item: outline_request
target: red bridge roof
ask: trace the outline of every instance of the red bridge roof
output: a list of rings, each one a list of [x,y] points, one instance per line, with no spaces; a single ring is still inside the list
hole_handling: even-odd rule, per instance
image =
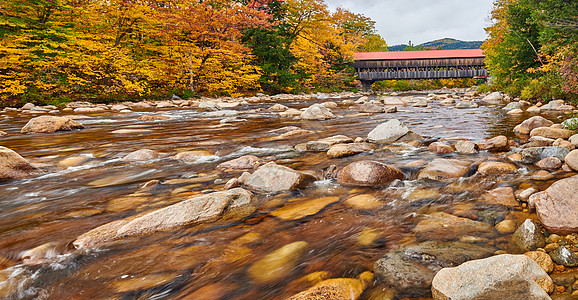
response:
[[[380,60],[401,60],[424,59],[463,58],[476,58],[485,57],[482,49],[459,49],[455,50],[438,50],[416,51],[401,51],[379,52],[360,52],[354,54],[354,61]]]

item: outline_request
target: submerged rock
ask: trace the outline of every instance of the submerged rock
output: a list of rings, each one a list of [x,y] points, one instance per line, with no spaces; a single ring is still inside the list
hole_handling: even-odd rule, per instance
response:
[[[295,220],[299,219],[319,213],[322,210],[329,205],[339,201],[339,197],[324,197],[322,198],[291,202],[280,208],[270,214],[276,217],[285,221]]]
[[[536,212],[542,225],[552,233],[573,233],[578,232],[578,176],[574,176],[569,178],[563,179],[556,182],[543,192],[537,193],[531,196],[529,202],[535,202]]]
[[[470,260],[484,258],[492,255],[497,250],[491,246],[471,244],[460,242],[440,242],[428,241],[420,244],[391,251],[374,263],[374,271],[378,280],[402,293],[412,296],[424,296],[428,295],[430,290],[432,281],[436,272],[445,267],[449,267],[458,265]]]
[[[21,129],[21,133],[25,134],[36,133],[53,133],[57,131],[69,131],[77,129],[83,129],[85,126],[67,117],[45,116],[41,116],[39,117],[33,118]]]
[[[493,226],[489,224],[465,218],[458,217],[453,215],[442,212],[436,212],[429,215],[425,215],[417,224],[413,229],[413,231],[420,240],[455,240],[468,235],[477,236],[490,237],[495,235],[495,231]]]
[[[134,217],[111,222],[96,228],[78,237],[73,243],[76,248],[86,248],[98,246],[113,241],[129,237],[147,234],[184,226],[191,226],[204,223],[210,223],[219,220],[224,220],[239,219],[248,216],[254,212],[256,208],[253,202],[253,194],[241,188],[237,188],[231,190],[203,195],[194,197],[161,209],[156,210],[134,218]]]
[[[135,151],[128,154],[121,159],[122,161],[129,162],[146,161],[155,159],[159,158],[159,154],[156,151],[148,149],[142,149]]]
[[[290,275],[306,253],[309,246],[308,242],[299,241],[284,246],[272,252],[256,262],[248,268],[247,273],[251,279],[260,284],[269,284],[285,278]]]
[[[435,276],[432,283],[432,290],[433,298],[437,300],[459,299],[551,299],[547,294],[553,291],[554,285],[547,273],[535,262],[525,255],[512,255],[504,254],[483,259],[466,262],[457,267],[441,269]]]
[[[464,176],[468,171],[470,169],[471,163],[465,161],[453,159],[436,159],[426,165],[426,166],[418,175],[418,179],[426,179],[438,181],[441,181],[449,179],[458,178]]]
[[[339,300],[357,300],[367,286],[373,280],[373,274],[370,272],[364,272],[359,277],[359,279],[345,278],[328,279],[316,284],[316,285],[309,289],[293,296],[288,299],[290,300],[320,300],[324,299]]]
[[[397,179],[402,180],[405,178],[404,174],[396,168],[374,161],[359,161],[350,164],[340,171],[337,176],[337,180],[339,184],[347,186],[373,186],[378,187],[386,185]]]
[[[287,167],[278,165],[273,162],[271,162],[262,166],[244,180],[243,184],[250,189],[261,192],[270,193],[275,193],[283,191],[288,191],[296,189],[304,188],[314,182],[317,178],[310,174],[299,172]]]
[[[19,179],[41,173],[41,171],[35,167],[30,164],[27,160],[14,151],[6,147],[0,146],[0,181],[14,179]]]

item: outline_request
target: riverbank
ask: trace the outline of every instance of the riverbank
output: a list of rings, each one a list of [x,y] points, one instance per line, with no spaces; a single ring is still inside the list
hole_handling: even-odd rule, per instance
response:
[[[98,298],[146,297],[196,299],[314,299],[315,295],[332,295],[333,299],[392,299],[396,297],[507,298],[571,299],[576,293],[576,198],[576,137],[559,123],[573,107],[554,102],[535,108],[527,102],[506,102],[502,94],[478,94],[472,90],[447,90],[424,94],[376,95],[348,93],[342,94],[157,101],[100,105],[73,103],[61,109],[31,106],[4,110],[1,115],[2,145],[18,153],[3,149],[1,197],[0,254],[2,261],[0,292],[3,297]],[[450,285],[457,281],[484,277],[476,282],[458,282],[469,287],[454,291]],[[489,294],[475,294],[489,286],[500,287]]]

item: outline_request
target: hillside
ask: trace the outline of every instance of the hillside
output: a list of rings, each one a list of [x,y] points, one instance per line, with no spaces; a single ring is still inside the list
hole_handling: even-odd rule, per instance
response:
[[[415,50],[422,50],[435,49],[445,50],[460,49],[475,49],[480,48],[483,42],[481,41],[463,41],[450,38],[441,39],[424,43],[419,45],[413,46]],[[388,47],[390,51],[402,51],[406,49],[409,45],[402,44]]]

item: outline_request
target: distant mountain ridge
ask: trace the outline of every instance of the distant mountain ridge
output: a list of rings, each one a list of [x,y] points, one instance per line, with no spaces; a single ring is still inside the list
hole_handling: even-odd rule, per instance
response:
[[[437,49],[442,50],[465,49],[476,49],[480,48],[483,42],[481,41],[463,41],[451,38],[446,38],[427,42],[416,46],[403,44],[401,45],[396,45],[388,47],[389,51],[402,51],[409,47],[413,48],[415,50],[435,50]]]

